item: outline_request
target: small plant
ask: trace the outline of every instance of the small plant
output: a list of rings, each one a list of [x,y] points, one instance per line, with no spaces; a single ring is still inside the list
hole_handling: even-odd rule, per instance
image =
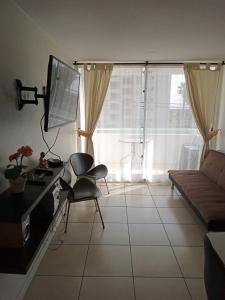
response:
[[[11,164],[7,165],[7,168],[5,172],[5,177],[8,179],[14,179],[20,176],[22,176],[25,174],[21,171],[27,167],[23,165],[23,158],[31,156],[33,152],[32,148],[28,146],[23,146],[17,150],[17,152],[9,156],[9,160],[10,162],[14,160],[15,160],[16,164]]]

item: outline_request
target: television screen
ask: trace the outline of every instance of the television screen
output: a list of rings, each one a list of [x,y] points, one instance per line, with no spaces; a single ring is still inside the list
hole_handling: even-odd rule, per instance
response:
[[[48,68],[47,87],[45,103],[45,117],[44,130],[47,131],[52,128],[56,127],[60,127],[66,124],[76,121],[79,95],[79,89],[80,75],[78,71],[67,65],[55,57],[50,54]]]

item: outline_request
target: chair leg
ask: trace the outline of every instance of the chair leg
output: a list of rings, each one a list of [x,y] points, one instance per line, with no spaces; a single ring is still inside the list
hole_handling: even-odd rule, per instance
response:
[[[99,199],[95,198],[96,204],[97,205],[100,216],[103,228],[104,230],[105,226],[104,223],[101,212],[98,202],[98,200]]]
[[[105,178],[104,176],[104,179],[107,189],[109,195],[109,190],[106,179]]]
[[[69,214],[70,206],[70,202],[68,203],[67,212],[66,221],[64,233],[68,232],[67,231],[67,227]]]
[[[95,206],[96,208],[96,212],[98,212],[98,207],[96,203],[96,200],[94,199]]]
[[[66,214],[68,202],[67,198],[66,200],[65,209],[63,215],[64,217]]]

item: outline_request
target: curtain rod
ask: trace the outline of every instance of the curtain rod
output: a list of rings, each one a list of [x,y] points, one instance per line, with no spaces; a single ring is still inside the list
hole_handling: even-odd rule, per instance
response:
[[[223,65],[225,65],[225,61],[220,61],[222,62],[217,61],[212,62],[208,61],[194,62],[195,61],[191,62],[152,62],[148,61],[142,62],[81,62],[75,61],[74,60],[73,65],[77,65],[77,66],[86,64],[101,63],[111,63],[114,65],[122,66],[127,65],[184,65],[184,63],[194,63],[207,64],[205,63],[211,64],[215,64],[220,63]]]

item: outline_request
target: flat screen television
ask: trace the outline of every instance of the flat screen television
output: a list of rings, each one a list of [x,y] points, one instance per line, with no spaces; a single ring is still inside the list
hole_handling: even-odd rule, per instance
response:
[[[67,65],[52,55],[50,55],[49,58],[46,93],[45,102],[45,109],[44,130],[47,132],[50,128],[61,127],[69,123],[75,122],[77,118],[77,113],[79,97],[79,91],[80,75],[78,71]]]

